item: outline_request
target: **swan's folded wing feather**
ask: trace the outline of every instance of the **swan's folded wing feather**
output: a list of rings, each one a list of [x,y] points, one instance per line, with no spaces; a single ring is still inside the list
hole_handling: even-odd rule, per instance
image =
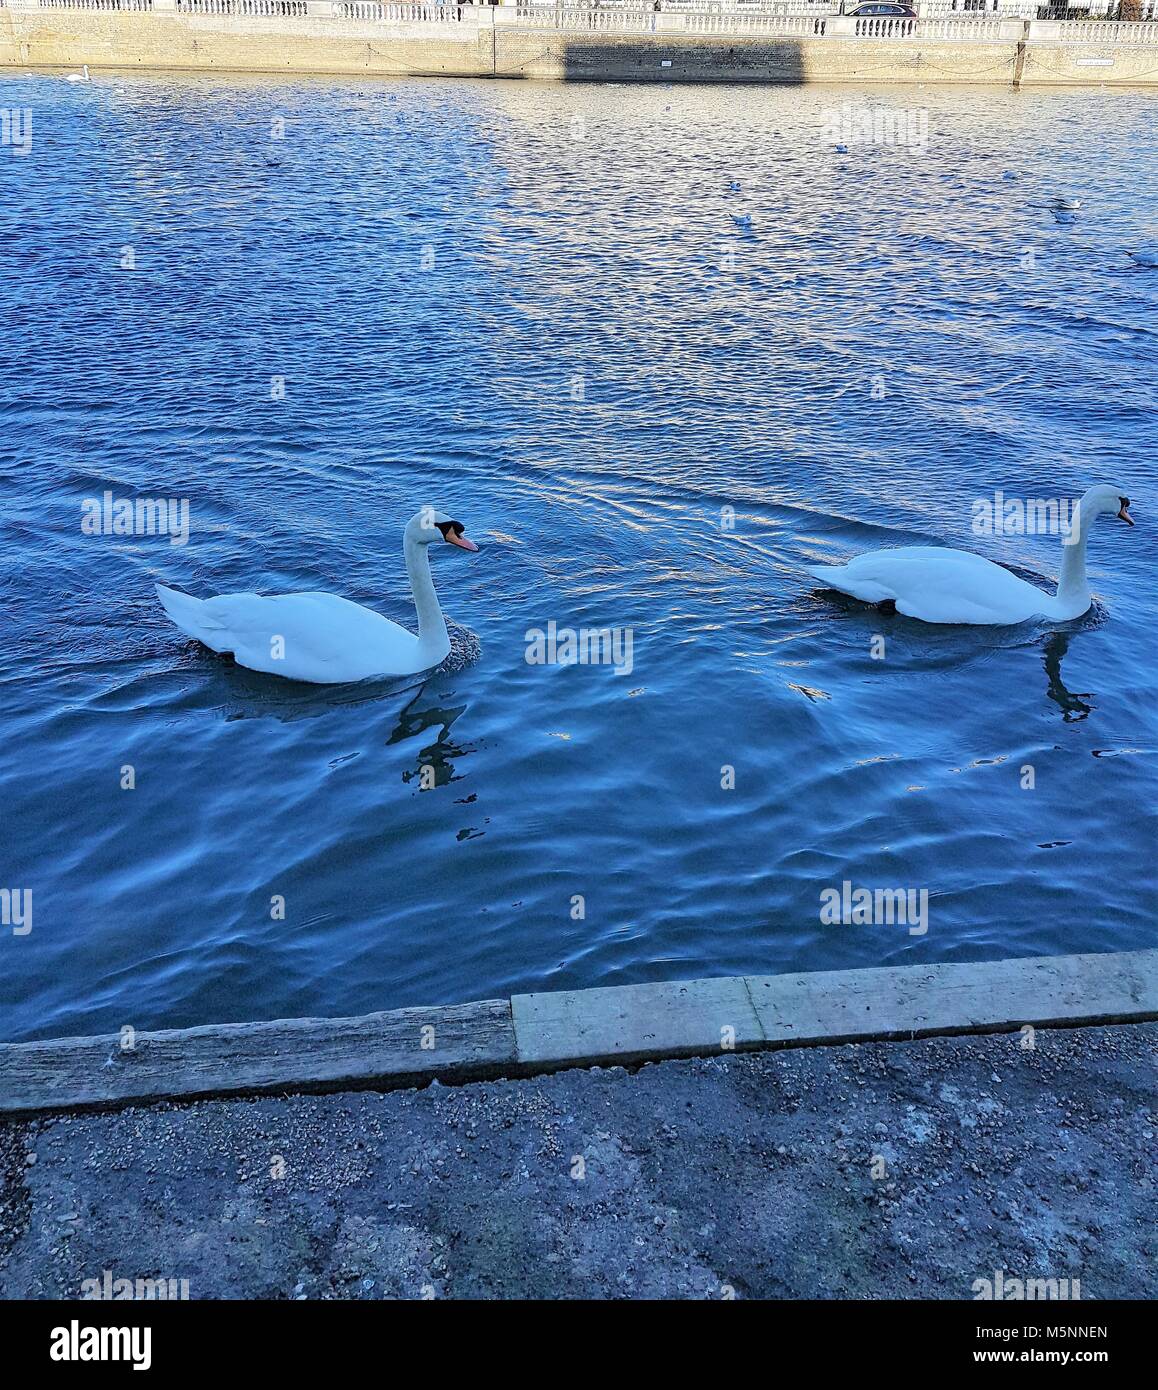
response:
[[[981,557],[964,552],[941,552],[947,558],[911,569],[896,568],[893,579],[897,612],[940,624],[1005,625],[1023,621],[1044,610],[1050,597],[1002,567]]]
[[[859,577],[851,571],[851,567],[837,567],[818,566],[809,568],[809,573],[828,586],[864,601],[872,603],[882,602],[893,597],[892,591],[886,586],[872,579]]]
[[[205,602],[185,593],[157,583],[155,589],[159,601],[172,622],[185,634],[213,647],[223,626],[208,610]]]
[[[989,560],[972,552],[947,547],[925,546],[909,546],[866,552],[851,559],[846,567],[858,575],[882,577],[895,574],[910,575],[915,572],[925,575],[934,574],[955,575],[972,572],[978,573],[1002,568]]]
[[[991,609],[960,595],[909,595],[896,598],[895,605],[897,613],[931,623],[979,625],[1000,625],[1009,621]]]
[[[215,617],[223,622],[230,644],[216,649],[232,651],[238,663],[262,671],[311,682],[330,683],[359,679],[386,672],[408,672],[418,640],[415,634],[370,609],[335,595],[317,591],[265,597],[253,594],[228,595],[210,601]]]
[[[1019,622],[1045,610],[1050,597],[996,563],[970,552],[938,547],[907,547],[866,553],[854,558],[843,569],[822,567],[811,571],[833,587],[869,602],[893,599],[899,613],[933,623],[998,625]]]
[[[220,622],[232,645],[228,648],[239,662],[255,669],[282,674],[300,670],[322,671],[347,657],[354,637],[352,616],[344,610],[358,607],[334,596],[312,593],[265,596],[252,593],[225,595],[207,601],[206,605],[215,620]]]
[[[232,653],[239,665],[293,679],[326,684],[354,681],[377,675],[407,675],[427,668],[440,658],[423,649],[416,634],[370,609],[330,593],[312,592],[265,596],[254,593],[234,593],[201,600],[157,585],[158,597],[177,627],[219,653]]]

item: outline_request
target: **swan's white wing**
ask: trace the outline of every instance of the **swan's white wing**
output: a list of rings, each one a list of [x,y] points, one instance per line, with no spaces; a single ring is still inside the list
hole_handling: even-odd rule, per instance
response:
[[[877,603],[892,599],[894,595],[890,588],[875,579],[860,576],[852,572],[851,566],[844,567],[830,566],[810,566],[808,572],[827,586],[848,594],[865,602]]]
[[[900,596],[895,599],[896,612],[931,623],[981,625],[1001,625],[1025,620],[1021,617],[1014,618],[981,603],[977,603],[962,595],[951,593],[928,593],[918,596]]]
[[[406,675],[425,668],[416,636],[372,610],[327,593],[302,593],[266,597],[251,593],[224,595],[202,601],[159,589],[165,608],[180,628],[218,652],[231,652],[240,664],[256,670],[313,683],[343,683],[381,675]]]
[[[156,584],[155,588],[158,598],[169,617],[181,631],[213,648],[220,633],[220,627],[206,614],[204,602],[190,595]]]
[[[317,683],[336,683],[357,680],[376,675],[409,674],[415,669],[418,637],[371,610],[334,595],[322,593],[301,593],[281,596],[234,595],[208,600],[205,606],[213,619],[221,622],[233,641],[231,649],[239,662],[254,669]]]
[[[811,572],[833,587],[870,602],[892,599],[900,613],[930,622],[998,625],[1020,622],[1047,611],[1051,598],[1004,568],[970,552],[937,547],[908,547],[869,553],[853,558],[846,567],[820,567]]]

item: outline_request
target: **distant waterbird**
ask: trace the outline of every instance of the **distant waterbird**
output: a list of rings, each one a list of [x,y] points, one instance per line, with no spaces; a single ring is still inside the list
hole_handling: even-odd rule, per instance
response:
[[[1049,210],[1057,222],[1075,222],[1078,211],[1083,208],[1083,199],[1058,195],[1041,202],[1030,203],[1029,206]]]
[[[90,82],[89,66],[85,63],[82,74],[73,73],[67,74],[64,79],[66,82]]]

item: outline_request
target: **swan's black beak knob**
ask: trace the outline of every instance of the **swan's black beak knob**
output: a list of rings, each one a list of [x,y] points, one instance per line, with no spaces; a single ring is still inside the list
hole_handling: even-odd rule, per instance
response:
[[[473,541],[465,537],[463,524],[455,519],[448,522],[435,523],[444,536],[444,540],[469,552],[477,552],[479,548]]]
[[[1130,503],[1130,499],[1126,497],[1120,497],[1121,506],[1117,515],[1121,519],[1125,521],[1132,526],[1134,522],[1133,518],[1129,515],[1128,510]]]

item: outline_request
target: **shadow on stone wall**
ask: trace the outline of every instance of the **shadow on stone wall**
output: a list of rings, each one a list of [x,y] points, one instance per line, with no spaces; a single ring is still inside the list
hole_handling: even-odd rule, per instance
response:
[[[801,42],[791,38],[741,41],[726,46],[717,39],[668,40],[661,36],[631,34],[618,37],[602,34],[589,37],[567,34],[508,34],[501,30],[496,34],[495,75],[503,77],[546,78],[588,82],[727,83],[796,84],[807,81]]]

